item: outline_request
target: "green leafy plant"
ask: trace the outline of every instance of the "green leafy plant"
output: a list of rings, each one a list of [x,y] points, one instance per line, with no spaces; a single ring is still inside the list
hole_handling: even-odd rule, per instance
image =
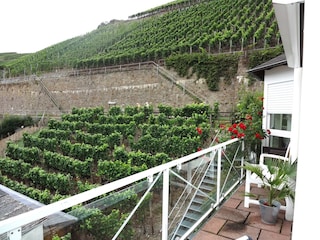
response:
[[[263,184],[263,188],[267,189],[267,195],[265,205],[272,206],[274,201],[280,201],[288,197],[294,200],[294,189],[292,185],[296,175],[296,164],[292,164],[288,161],[278,160],[280,159],[276,159],[272,161],[271,160],[266,162],[266,168],[261,165],[252,164],[245,161],[243,168],[250,171],[256,175],[260,179]],[[247,193],[245,194],[251,197],[255,197],[257,196],[251,193]]]
[[[66,235],[62,236],[61,237],[56,234],[53,236],[52,240],[71,240],[71,233],[67,233]]]

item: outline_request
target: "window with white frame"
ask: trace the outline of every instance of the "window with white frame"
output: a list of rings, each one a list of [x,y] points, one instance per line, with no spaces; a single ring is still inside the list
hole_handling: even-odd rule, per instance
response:
[[[271,133],[268,139],[269,144],[269,147],[284,149],[287,148],[288,145],[290,141],[291,125],[292,114],[269,114],[269,128],[271,132]]]
[[[266,118],[264,124],[265,129],[269,129],[271,133],[268,138],[265,139],[264,146],[273,148],[282,149],[286,149],[290,141],[291,133],[292,120],[293,98],[293,73],[290,69],[282,68],[280,69],[276,69],[270,70],[266,78],[265,85],[264,93],[266,102],[264,103]]]
[[[270,129],[283,130],[287,131],[291,131],[291,114],[270,114]]]

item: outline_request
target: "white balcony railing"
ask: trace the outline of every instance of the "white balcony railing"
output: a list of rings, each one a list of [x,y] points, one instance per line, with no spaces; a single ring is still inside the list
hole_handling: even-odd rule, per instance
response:
[[[167,240],[174,237],[175,227],[178,226],[185,214],[186,206],[190,206],[190,202],[195,194],[200,192],[206,201],[201,204],[201,216],[187,230],[179,239],[184,239],[195,232],[195,229],[201,225],[205,220],[228,196],[239,184],[243,179],[243,171],[241,167],[243,164],[243,142],[238,139],[233,139],[225,142],[177,159],[170,162],[127,177],[95,188],[56,202],[29,211],[4,220],[0,222],[0,239],[7,236],[7,239],[25,239],[24,236],[32,233],[30,226],[32,223],[41,222],[43,236],[39,236],[39,231],[37,237],[31,239],[44,239],[47,233],[55,233],[72,231],[72,227],[78,223],[86,217],[78,214],[76,206],[86,207],[86,209],[95,208],[103,209],[108,208],[113,208],[113,204],[117,204],[125,199],[113,197],[123,191],[130,190],[138,194],[140,198],[135,206],[128,211],[127,218],[121,222],[121,226],[112,236],[108,238],[117,239],[121,234],[138,210],[148,194],[152,191],[158,192],[160,197],[152,201],[158,203],[160,211],[147,209],[155,215],[152,219],[158,218],[158,229],[155,229],[155,234],[159,235],[157,239]],[[62,226],[68,230],[62,231],[55,229],[51,226],[49,231],[46,231],[45,222],[50,220],[50,216],[56,215],[60,217],[62,213],[72,217],[73,220]],[[202,184],[210,166],[214,171],[209,172],[212,176],[214,188],[205,193]],[[135,221],[130,226],[137,224],[137,217]],[[69,225],[67,229],[65,225]],[[25,228],[29,225],[29,229]],[[134,234],[138,234],[137,230]]]

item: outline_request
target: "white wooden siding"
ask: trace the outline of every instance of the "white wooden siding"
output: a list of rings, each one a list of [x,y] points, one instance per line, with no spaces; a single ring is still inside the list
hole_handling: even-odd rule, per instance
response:
[[[267,106],[266,106],[268,114],[274,113],[285,114],[290,114],[292,113],[293,93],[293,81],[285,81],[281,82],[276,82],[267,84]]]

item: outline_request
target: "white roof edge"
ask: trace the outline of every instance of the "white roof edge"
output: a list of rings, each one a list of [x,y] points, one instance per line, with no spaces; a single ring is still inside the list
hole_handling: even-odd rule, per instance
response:
[[[300,3],[304,3],[304,0],[272,0],[273,3],[278,4],[289,4]]]

